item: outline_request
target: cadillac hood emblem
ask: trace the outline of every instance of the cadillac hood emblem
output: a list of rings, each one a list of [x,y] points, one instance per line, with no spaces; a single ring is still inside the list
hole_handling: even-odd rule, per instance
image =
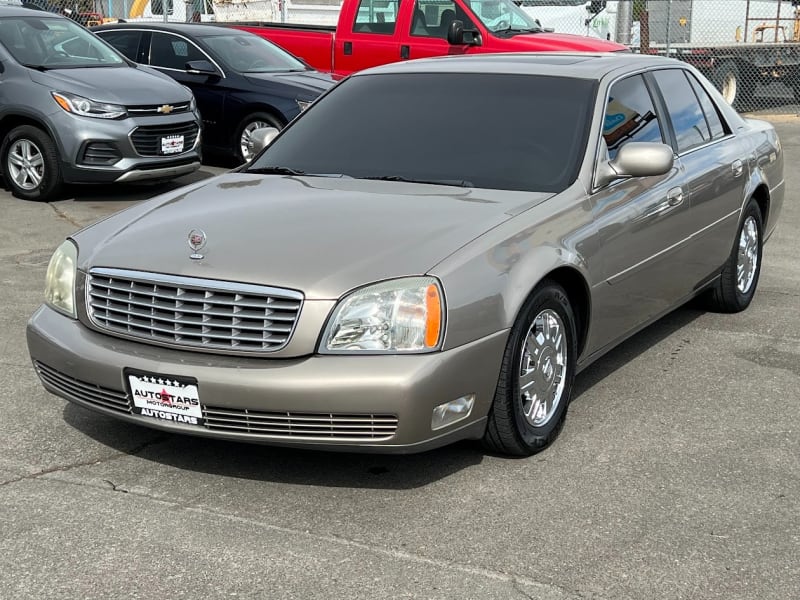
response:
[[[189,232],[188,239],[188,243],[193,252],[189,257],[196,260],[204,258],[204,255],[199,253],[205,246],[207,241],[205,232],[200,229],[193,229]]]

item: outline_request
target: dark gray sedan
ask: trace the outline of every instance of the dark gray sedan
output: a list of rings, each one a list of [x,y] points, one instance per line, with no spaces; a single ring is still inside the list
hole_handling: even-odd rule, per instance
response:
[[[562,427],[576,374],[622,341],[694,296],[703,296],[711,310],[736,313],[750,305],[758,283],[764,243],[776,226],[784,198],[783,156],[779,140],[770,124],[741,118],[694,69],[674,60],[636,55],[522,55],[502,54],[405,62],[362,72],[342,82],[290,125],[248,167],[151,200],[71,236],[55,252],[47,273],[46,302],[29,321],[28,343],[34,366],[47,390],[81,406],[134,423],[170,431],[235,440],[334,449],[414,452],[462,439],[480,439],[489,450],[514,455],[529,455],[549,445]]]

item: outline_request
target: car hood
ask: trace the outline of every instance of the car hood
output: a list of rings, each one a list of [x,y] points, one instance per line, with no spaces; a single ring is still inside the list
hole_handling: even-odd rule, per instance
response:
[[[303,291],[308,299],[336,299],[353,288],[379,280],[406,275],[420,275],[464,245],[519,212],[554,195],[549,193],[509,192],[406,183],[372,181],[343,178],[269,176],[229,172],[206,183],[169,193],[116,215],[73,236],[79,247],[79,268],[109,267],[269,285]],[[207,238],[202,260],[190,260],[189,231],[200,228]]]
[[[30,74],[33,81],[57,91],[73,93],[97,101],[129,106],[165,103],[185,102],[191,100],[191,92],[170,78],[157,73],[152,70],[138,67],[95,67],[87,68],[53,69],[42,72],[31,70]]]
[[[312,70],[306,71],[275,73],[249,73],[243,76],[254,85],[265,86],[272,86],[276,84],[292,86],[299,90],[307,91],[319,95],[333,85],[335,82],[331,75]]]
[[[563,51],[598,52],[629,51],[626,47],[618,43],[580,35],[541,32],[543,33],[519,34],[508,37],[497,37],[504,48],[511,48],[521,51]]]

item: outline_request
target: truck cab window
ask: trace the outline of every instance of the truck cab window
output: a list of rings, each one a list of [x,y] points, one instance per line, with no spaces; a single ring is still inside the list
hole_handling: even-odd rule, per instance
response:
[[[399,5],[399,0],[361,0],[358,7],[353,28],[353,33],[374,33],[390,35],[394,33],[397,17]]]
[[[449,26],[454,20],[458,19],[465,23],[465,28],[470,28],[472,24],[467,21],[463,11],[451,0],[417,0],[410,28],[410,34],[415,36],[432,37],[446,39]]]
[[[662,130],[657,117],[652,99],[642,75],[636,75],[614,83],[609,92],[603,126],[603,136],[608,148],[609,158],[613,159],[622,145],[628,141],[647,142],[663,142]]]

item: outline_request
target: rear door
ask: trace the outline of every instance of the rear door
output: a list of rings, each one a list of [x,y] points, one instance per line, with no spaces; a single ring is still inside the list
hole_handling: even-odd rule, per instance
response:
[[[398,40],[398,21],[400,14],[400,0],[360,0],[352,23],[341,22],[334,41],[335,71],[341,74],[347,74],[367,68],[400,60],[400,52]],[[413,0],[404,0],[405,3]]]
[[[686,69],[671,69],[654,72],[653,76],[663,98],[674,134],[679,159],[688,176],[688,186],[695,225],[694,236],[690,242],[691,262],[686,266],[687,272],[697,283],[717,274],[730,253],[738,225],[739,212],[743,204],[746,186],[749,176],[746,152],[697,78]]]

